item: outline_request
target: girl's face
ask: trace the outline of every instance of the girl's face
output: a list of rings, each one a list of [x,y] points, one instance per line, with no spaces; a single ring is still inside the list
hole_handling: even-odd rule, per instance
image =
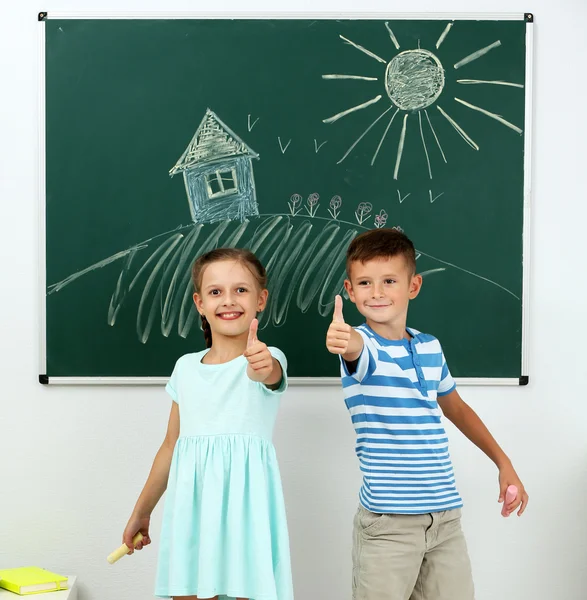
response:
[[[200,314],[204,315],[210,325],[213,334],[229,337],[235,337],[248,334],[249,328],[252,321],[266,306],[268,293],[267,289],[261,290],[254,276],[247,266],[238,261],[226,260],[212,263],[204,269],[199,293],[194,294],[194,301]]]

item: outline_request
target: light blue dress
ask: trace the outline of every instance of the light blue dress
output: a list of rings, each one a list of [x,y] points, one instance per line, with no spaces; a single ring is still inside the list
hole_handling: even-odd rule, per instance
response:
[[[287,364],[284,354],[276,348],[268,349],[280,363],[285,377],[278,391],[271,391],[264,385],[250,380],[246,375],[247,361],[242,355],[224,364],[208,365],[201,362],[208,350],[183,356],[177,362],[166,389],[179,406],[181,431],[173,453],[164,508],[155,593],[159,597],[195,595],[203,599],[219,595],[220,600],[230,600],[239,597],[255,600],[293,600],[293,591],[286,514],[279,470],[274,447],[271,440],[281,395],[287,386],[286,372]]]

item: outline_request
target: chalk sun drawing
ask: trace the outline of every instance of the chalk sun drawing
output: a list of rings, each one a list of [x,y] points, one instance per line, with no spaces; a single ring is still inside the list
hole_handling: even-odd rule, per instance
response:
[[[398,52],[391,60],[387,60],[352,40],[340,35],[343,42],[385,66],[385,71],[379,76],[348,74],[323,74],[322,79],[335,81],[354,80],[369,82],[382,81],[389,104],[351,145],[336,163],[341,164],[368,133],[382,119],[390,112],[389,120],[371,159],[371,166],[373,166],[397,116],[400,127],[393,175],[395,180],[399,178],[406,139],[411,129],[419,133],[426,162],[429,179],[433,179],[432,164],[426,138],[434,139],[443,163],[448,162],[438,134],[427,111],[433,106],[471,148],[479,152],[480,147],[447,111],[438,102],[445,89],[447,72],[437,53],[453,27],[453,21],[447,24],[435,44],[434,52],[420,47],[401,50],[400,44],[387,21],[385,26],[393,45]],[[384,96],[381,92],[360,104],[345,109],[323,120],[327,125],[381,102]],[[455,97],[457,104],[491,118],[521,135],[522,129],[492,111]],[[458,60],[452,67],[456,71],[479,59],[500,46],[502,41],[497,40]],[[468,79],[457,79],[456,83],[463,85],[497,85],[523,89],[523,84],[498,80]],[[410,117],[417,115],[418,123],[409,126]]]

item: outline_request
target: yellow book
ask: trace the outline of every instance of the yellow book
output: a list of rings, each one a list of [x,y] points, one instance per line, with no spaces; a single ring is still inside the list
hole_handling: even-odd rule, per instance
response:
[[[0,587],[20,595],[34,594],[51,591],[64,590],[68,588],[68,578],[51,572],[38,567],[20,567],[20,568],[0,570]]]

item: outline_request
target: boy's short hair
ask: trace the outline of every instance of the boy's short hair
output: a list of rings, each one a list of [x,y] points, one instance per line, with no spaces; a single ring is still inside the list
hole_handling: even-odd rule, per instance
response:
[[[354,238],[348,247],[346,255],[346,269],[348,277],[350,278],[350,270],[352,263],[357,262],[363,263],[375,259],[380,259],[391,258],[395,256],[403,256],[412,275],[416,274],[416,254],[414,246],[412,242],[402,231],[391,228],[381,228],[367,231]]]

